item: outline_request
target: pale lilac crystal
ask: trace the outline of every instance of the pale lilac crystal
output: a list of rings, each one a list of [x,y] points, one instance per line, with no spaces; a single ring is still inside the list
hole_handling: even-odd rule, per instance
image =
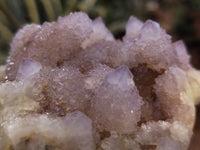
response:
[[[149,149],[154,150],[187,150],[192,133],[195,117],[195,106],[198,102],[200,97],[200,72],[194,69],[189,63],[190,59],[183,41],[173,43],[171,38],[159,24],[151,20],[143,22],[132,16],[129,20],[126,26],[126,33],[122,40],[116,40],[112,34],[106,27],[101,18],[91,20],[85,13],[77,12],[64,17],[59,17],[57,21],[51,23],[45,22],[42,26],[33,24],[24,26],[21,30],[18,31],[11,44],[10,55],[5,66],[0,66],[0,149],[31,150],[59,150],[145,150]]]
[[[172,44],[174,45],[177,57],[178,58],[180,63],[183,69],[184,68],[189,68],[190,64],[190,56],[188,55],[186,47],[183,41],[179,40],[181,41],[178,41]]]
[[[76,110],[80,110],[84,111],[87,107],[90,102],[90,100],[91,92],[88,90],[84,88],[84,81],[83,76],[79,71],[78,69],[72,67],[52,68],[47,68],[49,67],[42,69],[39,74],[32,79],[32,86],[30,90],[39,89],[41,94],[40,96],[40,94],[34,96],[37,101],[43,106],[41,110],[41,111],[48,112],[52,112],[56,113],[60,115],[64,115],[66,112]],[[31,92],[33,94],[35,93],[33,91],[29,91],[29,96]],[[41,99],[42,94],[43,99]]]
[[[193,103],[191,103],[191,98],[186,94],[185,94],[190,87],[189,82],[188,84],[187,74],[181,69],[177,67],[170,67],[168,71],[167,71],[156,79],[156,83],[154,87],[159,100],[161,104],[161,106],[168,117],[169,119],[181,121],[183,124],[191,126],[193,121],[194,123],[194,117],[190,117],[192,113],[194,116],[195,110]],[[184,115],[184,118],[180,117],[184,112],[188,112]]]
[[[42,70],[42,68],[41,64],[35,61],[27,59],[22,59],[21,63],[20,63],[16,78],[20,80],[23,80],[29,78],[35,74],[36,73],[40,71],[41,68]]]
[[[134,86],[135,86],[133,82],[133,76],[128,67],[124,65],[125,66],[121,66],[114,71],[114,72],[109,74],[106,79],[108,83],[116,87],[120,88],[120,90],[125,91],[129,89],[131,85]]]
[[[40,25],[30,24],[32,25],[27,25],[22,28],[24,29],[19,30],[16,35],[11,44],[11,47],[12,51],[10,52],[10,56],[7,60],[7,70],[6,68],[7,75],[10,80],[14,80],[16,76],[18,70],[18,66],[23,58],[23,57],[27,56],[27,47],[31,41],[33,36],[34,36],[34,33],[39,30],[41,26]]]
[[[128,40],[127,39],[131,41],[135,40],[139,35],[141,31],[143,24],[144,23],[135,17],[131,16],[129,19],[129,20],[126,26],[126,34],[124,38],[124,40]]]
[[[93,28],[92,26],[93,31],[89,38],[83,42],[81,46],[85,49],[86,48],[95,43],[99,40],[112,41],[114,41],[114,38],[112,34],[105,26],[105,24],[104,24],[102,19],[100,18],[98,18],[94,20],[93,23]]]
[[[81,50],[80,44],[92,33],[92,22],[85,13],[75,13],[65,17],[60,17],[57,22],[49,23],[44,23],[40,29],[37,25],[37,30],[34,30],[35,26],[33,25],[26,26],[18,33],[19,37],[17,36],[14,40],[12,44],[11,51],[11,56],[9,61],[14,63],[10,69],[18,69],[19,65],[19,61],[24,57],[35,60],[39,62],[44,65],[55,67],[61,65],[65,61],[66,61],[75,55],[75,54]],[[15,46],[15,42],[19,40],[17,39],[20,38],[19,46]],[[28,32],[28,36],[26,32],[29,27],[30,26],[32,32]],[[15,78],[8,74],[10,81]],[[23,36],[24,36],[28,39],[23,40]],[[7,70],[10,66],[9,62]],[[18,60],[12,60],[16,58]]]
[[[141,30],[141,35],[140,35],[141,37],[140,38],[144,40],[148,40],[146,41],[151,40],[149,41],[153,40],[155,41],[157,40],[162,36],[161,33],[161,29],[159,24],[158,23],[151,20],[147,20],[143,26]]]
[[[95,90],[102,82],[106,75],[112,72],[113,70],[113,69],[105,65],[100,65],[98,66],[94,69],[92,70],[86,75],[85,80],[85,88],[88,89]]]
[[[92,106],[91,113],[93,119],[96,120],[99,125],[102,126],[102,129],[112,131],[112,130],[116,131],[120,133],[130,133],[136,130],[137,128],[137,123],[139,120],[141,114],[140,109],[142,102],[141,98],[139,95],[134,83],[132,74],[131,73],[127,66],[121,66],[106,76],[104,80],[100,86],[96,89],[95,95],[96,95],[92,101]]]

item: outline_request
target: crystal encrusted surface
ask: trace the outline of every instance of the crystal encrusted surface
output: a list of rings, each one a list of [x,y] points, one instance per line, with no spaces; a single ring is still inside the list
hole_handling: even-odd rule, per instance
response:
[[[73,13],[65,17],[61,17],[55,22],[38,25],[33,24],[24,26],[15,36],[11,45],[10,55],[5,66],[0,67],[0,150],[12,149],[17,150],[135,150],[187,150],[190,140],[195,117],[195,103],[197,103],[200,95],[200,73],[189,64],[190,58],[185,47],[184,43],[180,41],[173,43],[170,36],[155,22],[150,20],[143,22],[134,17],[130,17],[126,27],[126,33],[122,40],[116,40],[111,33],[105,26],[101,18],[91,20],[86,14],[80,12]]]

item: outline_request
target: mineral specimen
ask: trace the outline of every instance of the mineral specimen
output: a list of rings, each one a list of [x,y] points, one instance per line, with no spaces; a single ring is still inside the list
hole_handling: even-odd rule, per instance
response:
[[[195,116],[195,104],[198,103],[200,95],[200,72],[194,69],[190,64],[190,58],[185,47],[184,43],[180,41],[173,43],[170,36],[154,21],[148,20],[144,23],[134,17],[130,17],[126,27],[126,34],[122,40],[116,40],[111,33],[105,26],[100,17],[93,21],[84,13],[73,13],[65,17],[60,17],[56,22],[46,23],[40,26],[35,24],[27,25],[18,31],[11,44],[11,48],[10,55],[5,66],[0,67],[0,150],[12,149],[17,150],[186,150],[190,142]]]

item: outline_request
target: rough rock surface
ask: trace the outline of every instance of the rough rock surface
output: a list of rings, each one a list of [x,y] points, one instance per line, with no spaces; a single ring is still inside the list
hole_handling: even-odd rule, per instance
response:
[[[186,150],[190,142],[195,116],[195,105],[198,101],[200,96],[200,72],[194,69],[190,64],[190,58],[185,47],[184,43],[180,41],[173,43],[170,36],[156,22],[148,20],[144,23],[134,17],[130,17],[126,27],[126,34],[122,40],[116,40],[111,33],[105,26],[101,18],[98,18],[93,21],[84,13],[78,12],[60,18],[55,22],[38,25],[33,24],[24,26],[15,36],[11,45],[10,55],[5,66],[0,66],[0,150],[89,150]]]

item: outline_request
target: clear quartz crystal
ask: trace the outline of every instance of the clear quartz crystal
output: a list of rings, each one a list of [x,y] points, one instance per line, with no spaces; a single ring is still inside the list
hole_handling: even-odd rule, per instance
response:
[[[192,134],[195,117],[195,106],[198,102],[200,97],[200,72],[194,69],[190,64],[190,59],[183,41],[172,42],[171,38],[159,24],[149,19],[144,23],[135,17],[131,16],[126,26],[126,33],[122,40],[116,40],[112,34],[106,27],[100,17],[92,21],[85,13],[77,12],[64,17],[60,17],[56,22],[49,23],[47,22],[42,25],[28,24],[18,31],[11,44],[10,55],[5,66],[0,66],[0,150],[77,150],[187,150]]]

